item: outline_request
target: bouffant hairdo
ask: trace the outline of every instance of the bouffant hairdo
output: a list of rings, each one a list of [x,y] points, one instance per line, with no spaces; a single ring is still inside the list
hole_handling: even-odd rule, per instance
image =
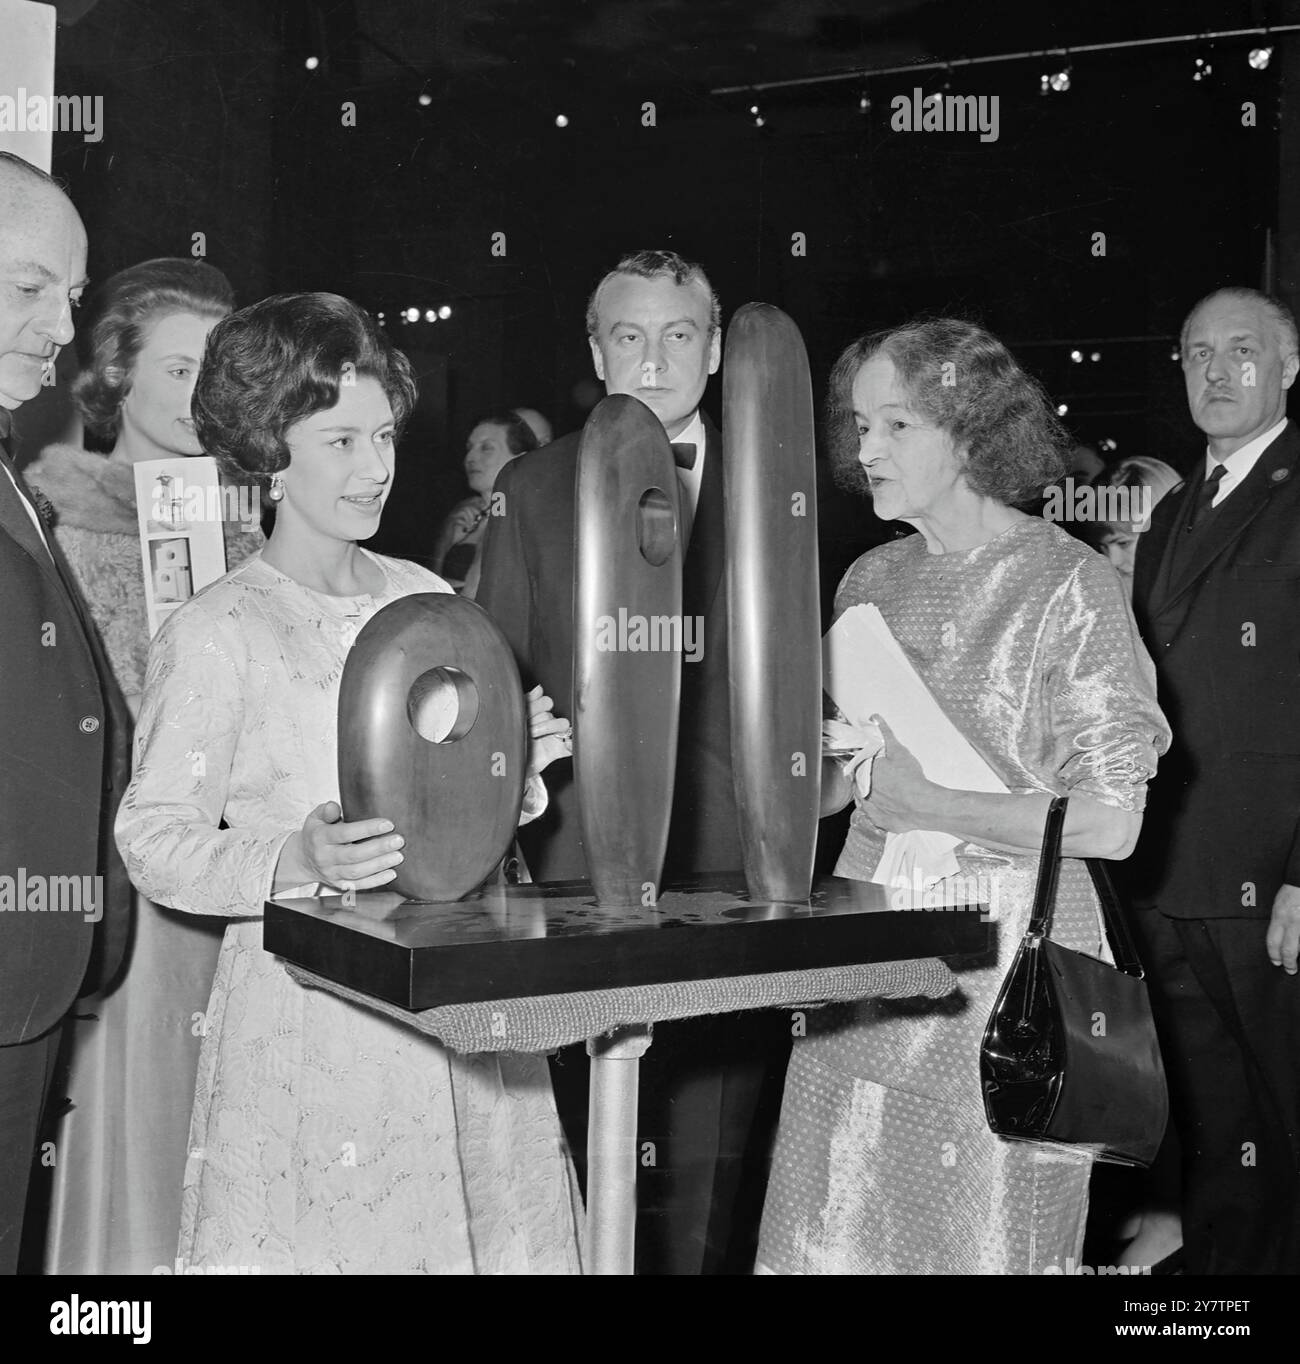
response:
[[[512,456],[517,456],[539,448],[539,442],[531,427],[513,410],[505,409],[496,409],[480,415],[471,423],[470,432],[484,425],[498,427],[503,431],[507,448]]]
[[[1040,385],[1026,373],[1000,341],[980,326],[954,318],[919,319],[901,327],[860,336],[842,353],[832,371],[827,402],[828,435],[834,472],[841,485],[866,492],[869,483],[858,458],[860,442],[853,411],[852,388],[861,367],[879,354],[889,357],[914,410],[947,433],[957,450],[965,453],[965,477],[973,491],[1007,505],[1029,501],[1066,474],[1068,437]]]
[[[224,319],[210,334],[192,402],[196,431],[203,446],[232,476],[251,475],[262,484],[289,465],[290,453],[284,437],[293,423],[337,405],[342,387],[360,377],[371,377],[381,385],[391,405],[398,433],[414,407],[417,394],[410,363],[362,309],[346,298],[327,293],[273,295]]]
[[[130,391],[135,366],[152,326],[162,318],[184,312],[215,319],[225,318],[234,308],[234,293],[224,273],[203,261],[158,257],[113,274],[96,292],[89,307],[89,322],[77,330],[82,369],[72,389],[75,402],[88,428],[101,439],[112,442],[118,433],[122,405]]]

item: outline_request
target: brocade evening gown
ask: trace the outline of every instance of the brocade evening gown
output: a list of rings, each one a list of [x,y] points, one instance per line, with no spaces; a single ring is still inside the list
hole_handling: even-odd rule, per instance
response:
[[[501,1054],[457,1056],[426,1035],[325,992],[301,987],[261,945],[261,915],[282,846],[316,804],[338,799],[336,709],[343,659],[360,629],[379,607],[405,594],[449,590],[441,579],[415,565],[366,553],[388,583],[382,597],[339,598],[315,593],[255,557],[174,612],[154,641],[138,731],[135,773],[118,817],[117,838],[133,880],[161,904],[228,920],[207,1015],[190,1134],[178,1255],[183,1265],[274,1273],[568,1273],[579,1271],[576,1183],[556,1113],[544,1057]]]
[[[993,898],[997,954],[958,972],[959,992],[938,1001],[874,1001],[812,1012],[791,1059],[757,1259],[760,1272],[820,1274],[1023,1274],[1059,1271],[1081,1256],[1091,1155],[1004,1141],[987,1128],[979,1082],[978,1051],[989,1013],[1027,925],[1038,857],[1005,855],[965,844],[957,852],[963,874],[985,877]],[[874,603],[940,705],[1013,793],[1079,794],[1128,811],[1138,811],[1170,732],[1157,705],[1153,665],[1139,640],[1119,577],[1103,557],[1045,521],[1026,518],[974,550],[931,555],[921,534],[886,544],[858,559],[836,594],[836,616],[857,603]],[[1063,860],[1052,938],[1076,950],[1103,957],[1099,908],[1083,861]],[[881,857],[885,840],[857,808],[835,874],[867,880]]]

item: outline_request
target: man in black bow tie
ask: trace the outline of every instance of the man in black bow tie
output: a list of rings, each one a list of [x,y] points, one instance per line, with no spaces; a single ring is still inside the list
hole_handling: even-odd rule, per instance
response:
[[[59,352],[73,337],[72,311],[85,285],[86,235],[73,205],[53,180],[12,154],[0,152],[0,1273],[15,1273],[27,1190],[43,1101],[63,1017],[81,990],[95,945],[103,982],[115,965],[102,959],[118,907],[121,867],[111,840],[111,819],[127,778],[127,712],[55,542],[10,455],[12,413],[38,393]]]
[[[588,304],[587,329],[595,370],[609,394],[627,393],[641,400],[663,424],[677,460],[684,524],[683,613],[702,622],[702,654],[683,663],[676,784],[663,880],[667,884],[702,871],[739,871],[742,863],[731,770],[721,437],[699,406],[708,381],[721,362],[720,304],[701,267],[671,252],[645,251],[626,256],[599,282]],[[781,1019],[742,1016],[659,1026],[643,1068],[639,1141],[655,1143],[656,1165],[641,1168],[637,1249],[638,1272],[692,1274],[742,1269],[761,1209],[761,1176],[737,1193],[742,1175],[761,1168],[765,1132],[754,1132],[753,1114],[767,1073],[767,1090],[779,1083],[789,1039]],[[503,514],[490,518],[477,601],[491,613],[512,643],[528,685],[540,681],[560,714],[573,715],[574,484],[580,432],[508,464],[494,489]],[[545,816],[520,831],[521,845],[535,881],[587,879],[572,769],[547,772],[550,805]],[[586,1123],[584,1057],[571,1048],[555,1071],[557,1100],[580,1164]]]
[[[1182,490],[1161,500],[1136,555],[1133,604],[1158,670],[1161,704],[1174,729],[1174,743],[1154,782],[1135,860],[1152,983],[1184,1156],[1183,1239],[1189,1273],[1295,1273],[1300,1271],[1300,984],[1296,974],[1300,939],[1300,433],[1286,415],[1286,395],[1300,369],[1295,318],[1284,304],[1252,289],[1225,287],[1197,303],[1182,329],[1181,354],[1191,416],[1208,443]]]
[[[664,872],[665,884],[697,871],[737,871],[741,860],[731,772],[727,668],[721,437],[699,406],[709,377],[719,368],[721,339],[719,304],[701,268],[670,252],[646,251],[627,256],[596,286],[587,309],[587,329],[595,370],[609,394],[630,394],[644,403],[663,424],[677,459],[684,522],[683,615],[703,618],[703,656],[684,665],[674,807]],[[493,501],[502,513],[489,519],[478,599],[506,633],[528,679],[542,684],[560,714],[572,715],[574,484],[580,433],[573,433],[508,465],[498,478]],[[551,801],[546,816],[521,830],[521,842],[533,879],[544,882],[587,878],[572,769],[547,777]]]

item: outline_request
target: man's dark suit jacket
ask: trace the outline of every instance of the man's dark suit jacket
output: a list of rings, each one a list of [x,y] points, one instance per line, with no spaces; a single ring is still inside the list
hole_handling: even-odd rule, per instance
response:
[[[493,616],[513,647],[527,686],[540,681],[559,715],[573,716],[573,630],[575,481],[580,432],[507,463],[498,478],[493,495],[503,514],[489,518],[477,601]],[[683,661],[676,784],[664,876],[665,883],[701,871],[737,871],[742,863],[732,782],[727,641],[724,521],[720,434],[706,416],[706,454],[699,499],[683,570],[683,614],[702,617],[704,650],[700,662]],[[543,818],[522,827],[518,836],[533,878],[539,882],[588,878],[571,762],[552,765],[545,774],[551,802]]]
[[[0,1047],[27,1042],[54,1028],[80,992],[111,981],[121,962],[129,919],[129,887],[112,839],[112,820],[129,778],[129,713],[50,531],[46,533],[60,564],[53,562],[7,476],[0,469],[0,876],[104,877],[103,919],[93,926],[77,912],[0,911]]]
[[[1136,896],[1170,916],[1192,918],[1267,917],[1280,884],[1300,885],[1300,430],[1290,421],[1241,483],[1197,532],[1186,532],[1204,466],[1156,506],[1150,530],[1140,537],[1135,569],[1134,608],[1157,667],[1160,700],[1175,737],[1154,781],[1136,857]],[[1179,568],[1173,562],[1179,540],[1186,547]]]

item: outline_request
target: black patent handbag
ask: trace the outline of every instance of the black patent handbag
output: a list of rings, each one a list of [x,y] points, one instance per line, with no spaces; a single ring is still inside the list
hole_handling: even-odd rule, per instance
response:
[[[1146,984],[1119,901],[1103,865],[1087,859],[1115,963],[1114,967],[1049,940],[1060,868],[1060,848],[1067,798],[1057,797],[1049,807],[1030,923],[991,1013],[981,1045],[980,1068],[986,1114],[991,1130],[1004,1138],[1091,1150],[1099,1161],[1134,1166],[1149,1166],[1160,1146],[1168,1116],[1168,1091]]]

